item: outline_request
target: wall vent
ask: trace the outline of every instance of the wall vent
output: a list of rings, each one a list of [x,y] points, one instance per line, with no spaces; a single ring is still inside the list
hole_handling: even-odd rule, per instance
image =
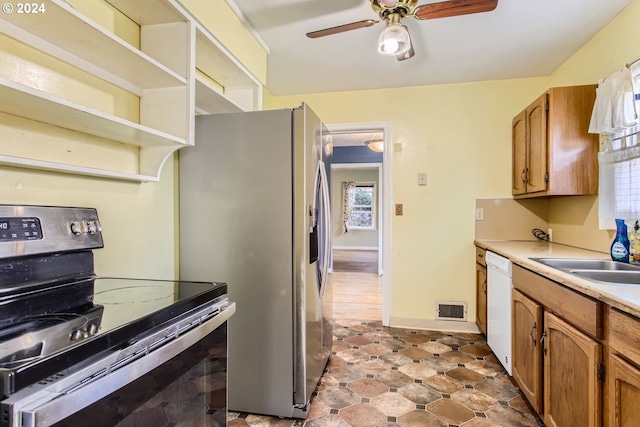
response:
[[[436,301],[436,320],[445,320],[462,321],[466,321],[467,317],[467,303],[458,301]]]

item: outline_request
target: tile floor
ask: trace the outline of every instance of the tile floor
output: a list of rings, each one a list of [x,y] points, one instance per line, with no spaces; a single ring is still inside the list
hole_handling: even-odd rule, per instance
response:
[[[229,412],[228,427],[448,427],[456,426],[473,427],[507,426],[512,427],[538,427],[543,425],[532,413],[521,395],[487,345],[483,335],[459,333],[454,334],[383,327],[381,322],[366,322],[355,320],[337,320],[334,324],[334,339],[333,354],[313,398],[308,418],[304,421],[251,414]]]

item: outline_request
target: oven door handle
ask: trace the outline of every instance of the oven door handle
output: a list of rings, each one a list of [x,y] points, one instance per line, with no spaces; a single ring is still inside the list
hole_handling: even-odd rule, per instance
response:
[[[199,326],[150,353],[104,376],[47,401],[45,396],[28,396],[18,402],[14,406],[12,427],[42,427],[49,426],[68,417],[114,392],[135,380],[179,354],[215,330],[230,318],[235,312],[235,303],[230,303],[228,307],[215,316],[199,325]]]

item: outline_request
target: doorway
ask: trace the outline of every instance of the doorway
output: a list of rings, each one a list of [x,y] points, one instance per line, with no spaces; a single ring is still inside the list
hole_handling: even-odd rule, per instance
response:
[[[332,271],[334,286],[334,305],[337,317],[359,318],[363,320],[381,320],[384,325],[389,326],[391,294],[391,205],[391,155],[392,145],[390,141],[391,127],[389,122],[327,125],[332,137],[335,161],[332,165],[332,227],[334,232],[332,242]],[[347,226],[347,232],[343,232],[343,182],[349,182],[357,187],[358,194],[362,195],[356,208],[357,220]],[[383,151],[377,153],[369,149],[364,141],[382,142]],[[366,206],[367,201],[374,204],[373,209]]]

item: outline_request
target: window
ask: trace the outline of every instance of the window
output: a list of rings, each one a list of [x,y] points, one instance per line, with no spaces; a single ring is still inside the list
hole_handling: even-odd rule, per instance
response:
[[[631,221],[640,218],[640,143],[639,139],[640,125],[635,125],[618,132],[601,135],[602,149],[598,155],[599,163],[599,221],[600,229],[615,229],[615,219],[619,218]],[[640,71],[632,68],[633,82],[632,89],[635,93],[640,85]],[[635,111],[640,111],[639,95],[635,94],[630,99]],[[594,106],[594,117],[597,112]]]
[[[609,146],[615,146],[599,153],[599,165],[600,171],[599,190],[600,196],[599,207],[600,229],[615,229],[615,218],[634,220],[640,218],[640,145],[635,141],[620,142],[626,139],[621,137],[621,140],[608,142]]]
[[[363,183],[357,182],[355,188],[355,197],[353,206],[347,223],[348,229],[371,230],[375,230],[376,212],[376,205],[375,200],[376,188],[375,183]]]

